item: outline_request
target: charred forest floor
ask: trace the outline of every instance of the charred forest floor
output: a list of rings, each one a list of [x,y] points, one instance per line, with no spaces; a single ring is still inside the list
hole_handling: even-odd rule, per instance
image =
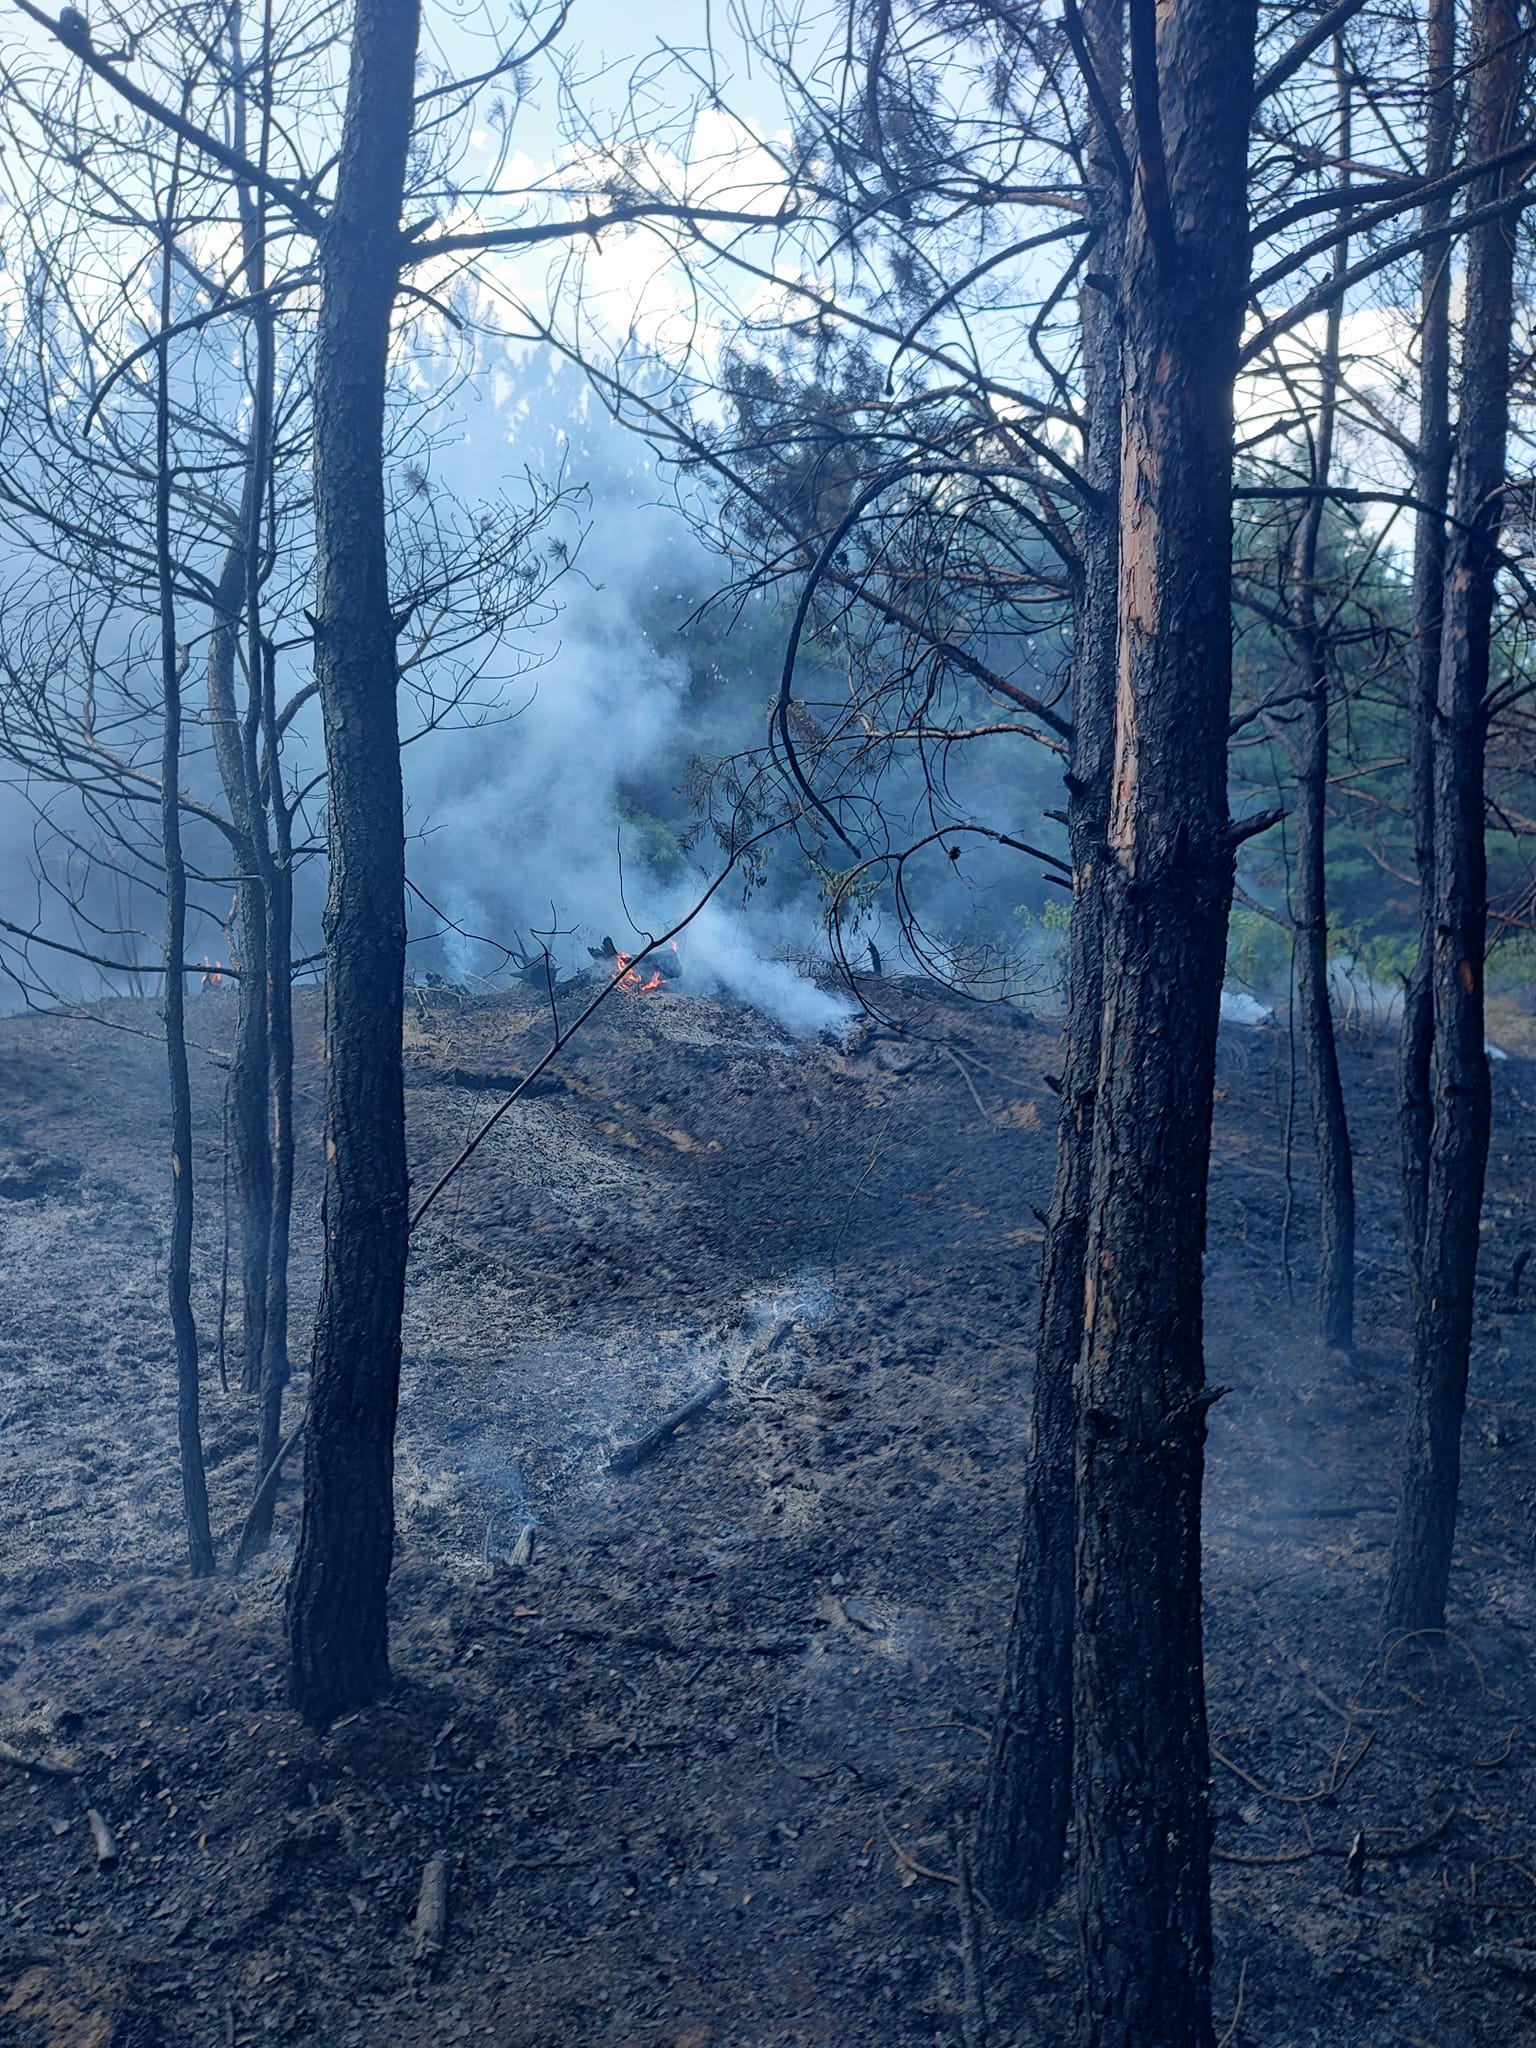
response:
[[[19,2048],[215,2048],[215,2044],[493,2041],[514,2048],[732,2048],[957,2042],[963,2009],[954,1838],[976,1795],[1010,1595],[1043,1207],[1051,1184],[1057,1033],[1051,1022],[884,984],[907,1033],[861,1024],[846,1044],[792,1042],[754,1013],[671,992],[613,1000],[467,1166],[418,1233],[408,1284],[392,1698],[316,1737],[284,1707],[280,1600],[297,1511],[297,1471],[284,1478],[275,1548],[237,1580],[188,1581],[182,1559],[162,1263],[166,1221],[163,1062],[148,1004],[0,1022],[0,2039]],[[1536,2039],[1536,1700],[1532,1669],[1536,1318],[1510,1273],[1536,1229],[1536,1032],[1511,1010],[1496,1020],[1495,1124],[1451,1632],[1383,1655],[1376,1638],[1409,1331],[1397,1219],[1391,1041],[1352,1033],[1344,1057],[1360,1187],[1360,1349],[1346,1358],[1311,1339],[1312,1192],[1302,1116],[1287,1187],[1285,1033],[1223,1032],[1208,1257],[1209,1376],[1233,1390],[1212,1413],[1207,1508],[1208,1670],[1215,1767],[1218,2024],[1229,2048],[1449,2048]],[[413,1002],[406,1051],[415,1178],[424,1187],[544,1045],[548,1020],[531,994],[468,1002],[439,989]],[[209,1350],[205,1423],[215,1519],[226,1557],[250,1487],[254,1434],[229,1326],[227,1392],[214,1357],[221,1266],[221,1069],[200,1062],[198,1305]],[[1069,1902],[1026,1940],[981,1917],[992,2048],[1071,2038],[1075,1944]],[[315,1283],[320,1015],[302,1000],[294,1354],[301,1362]],[[611,1454],[719,1379],[719,1397],[633,1472],[612,1472]],[[444,1949],[417,1958],[411,1928],[425,1865],[447,1861]],[[212,994],[194,1006],[193,1035],[218,1052],[233,1005]],[[118,1861],[100,1867],[87,1810],[112,1830]]]

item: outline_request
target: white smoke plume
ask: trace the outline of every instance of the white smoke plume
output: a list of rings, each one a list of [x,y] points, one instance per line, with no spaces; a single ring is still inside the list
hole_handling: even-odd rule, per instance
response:
[[[411,879],[451,924],[442,941],[443,968],[454,978],[502,978],[505,946],[547,944],[557,971],[584,967],[607,938],[629,953],[688,914],[718,871],[718,855],[709,843],[663,878],[646,861],[645,835],[624,822],[623,789],[669,773],[699,734],[688,734],[687,671],[683,657],[646,637],[639,609],[659,591],[707,591],[718,574],[629,438],[584,416],[581,387],[568,377],[540,387],[530,379],[510,406],[478,408],[450,472],[453,488],[467,498],[495,484],[495,466],[510,457],[549,469],[564,459],[569,474],[593,487],[589,526],[574,573],[560,585],[561,615],[524,642],[536,666],[508,686],[504,708],[472,726],[438,731],[405,755]],[[691,924],[678,945],[678,987],[725,991],[798,1034],[836,1026],[853,1014],[850,1002],[820,990],[787,959],[818,950],[819,930],[813,891],[796,906],[746,909],[732,877]],[[418,899],[411,912],[419,956],[437,924]],[[582,436],[576,448],[549,425],[561,405]]]

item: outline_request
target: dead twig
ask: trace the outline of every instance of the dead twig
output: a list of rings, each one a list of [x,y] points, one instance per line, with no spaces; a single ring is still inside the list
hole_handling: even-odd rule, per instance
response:
[[[1373,1708],[1365,1706],[1356,1699],[1347,1707],[1340,1706],[1323,1687],[1308,1675],[1307,1682],[1311,1690],[1323,1705],[1340,1718],[1350,1721],[1358,1718],[1393,1719],[1400,1717],[1404,1710],[1400,1707]]]
[[[1262,1509],[1256,1519],[1267,1522],[1290,1521],[1345,1520],[1373,1514],[1391,1514],[1395,1512],[1395,1504],[1390,1502],[1378,1503],[1366,1502],[1350,1506],[1281,1507]]]
[[[946,1046],[941,1049],[955,1066],[961,1077],[984,1123],[990,1128],[996,1128],[995,1120],[985,1107],[977,1091],[967,1068],[952,1048]]]
[[[1502,1688],[1494,1688],[1489,1685],[1481,1662],[1469,1644],[1456,1631],[1446,1628],[1409,1630],[1397,1635],[1387,1647],[1381,1659],[1381,1675],[1384,1681],[1390,1676],[1392,1663],[1397,1654],[1411,1643],[1437,1640],[1460,1650],[1472,1666],[1484,1695],[1497,1698],[1505,1697]]]
[[[1377,1730],[1368,1731],[1360,1750],[1341,1775],[1339,1767],[1344,1751],[1344,1742],[1336,1753],[1329,1783],[1313,1792],[1303,1795],[1276,1789],[1263,1783],[1212,1745],[1211,1754],[1216,1761],[1262,1796],[1277,1802],[1300,1806],[1305,1806],[1335,1798],[1345,1787],[1373,1746]]]
[[[957,1889],[961,1942],[964,2005],[962,2025],[965,2048],[988,2048],[989,2020],[986,1994],[985,1961],[980,1920],[968,1847],[962,1841],[957,1854]]]
[[[1298,1850],[1274,1854],[1254,1855],[1225,1851],[1214,1847],[1211,1852],[1213,1860],[1217,1862],[1248,1867],[1278,1867],[1299,1863],[1326,1852],[1316,1847],[1309,1847]]]
[[[923,1863],[897,1841],[887,1821],[885,1811],[882,1806],[879,1810],[882,1831],[891,1850],[903,1867],[915,1875],[952,1886],[959,1886],[960,1880],[956,1875],[942,1872]]]
[[[1517,1723],[1510,1729],[1503,1749],[1495,1755],[1487,1758],[1470,1760],[1467,1768],[1482,1770],[1495,1768],[1507,1761],[1512,1751],[1513,1743],[1520,1729]]]
[[[1375,1740],[1377,1731],[1373,1729],[1368,1730],[1365,1741],[1353,1759],[1340,1776],[1339,1767],[1349,1739],[1350,1730],[1348,1726],[1336,1752],[1327,1792],[1318,1796],[1336,1797],[1346,1786],[1369,1752]]]
[[[256,1491],[241,1530],[230,1569],[239,1570],[247,1560],[254,1546],[255,1532],[275,1493],[285,1461],[304,1431],[307,1414],[307,1410],[279,1446]]]
[[[1252,1867],[1278,1867],[1302,1862],[1317,1857],[1349,1860],[1355,1856],[1356,1835],[1348,1847],[1319,1844],[1271,1855],[1252,1855],[1212,1848],[1212,1858],[1217,1862]],[[1363,1862],[1389,1863],[1412,1858],[1439,1841],[1457,1817],[1459,1809],[1453,1806],[1421,1834],[1402,1844],[1381,1843],[1378,1838],[1376,1844],[1364,1852]]]
[[[1371,1852],[1372,1860],[1389,1862],[1409,1859],[1434,1845],[1448,1830],[1458,1815],[1459,1809],[1453,1805],[1426,1830],[1406,1843],[1379,1847]]]
[[[1244,1957],[1241,1964],[1234,2011],[1231,2021],[1217,2043],[1217,2048],[1229,2048],[1235,2038],[1244,2007],[1246,1980],[1249,1958]]]

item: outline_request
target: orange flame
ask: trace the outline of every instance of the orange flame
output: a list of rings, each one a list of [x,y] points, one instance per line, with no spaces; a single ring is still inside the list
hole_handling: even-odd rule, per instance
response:
[[[642,981],[639,974],[631,965],[634,955],[621,951],[616,954],[619,987],[633,994],[647,994],[661,988],[662,978],[659,972],[653,972],[648,979]]]
[[[203,968],[200,985],[204,988],[217,989],[222,985],[222,963],[212,960],[206,955],[202,964]]]

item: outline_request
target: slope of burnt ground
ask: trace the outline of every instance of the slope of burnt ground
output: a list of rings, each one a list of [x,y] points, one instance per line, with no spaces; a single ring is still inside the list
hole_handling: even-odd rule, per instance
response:
[[[147,1009],[0,1023],[0,1409],[5,1531],[0,1598],[0,2035],[24,2048],[490,2040],[515,2048],[755,2048],[868,2041],[904,2048],[959,2039],[963,1977],[953,1879],[955,1827],[975,1796],[1007,1607],[1058,1050],[1051,1024],[889,987],[908,1033],[862,1025],[845,1045],[792,1043],[761,1017],[671,992],[614,1002],[485,1143],[424,1224],[412,1259],[400,1449],[395,1698],[317,1738],[282,1707],[280,1597],[297,1504],[289,1477],[274,1552],[240,1579],[190,1585],[180,1566],[161,1259],[164,1237],[162,1067]],[[1207,1639],[1216,1766],[1219,2005],[1231,2048],[1450,2048],[1522,2039],[1536,2003],[1530,1575],[1536,1444],[1532,1317],[1510,1274],[1532,1231],[1536,1048],[1505,1018],[1462,1528],[1451,1634],[1382,1655],[1375,1642],[1407,1330],[1394,1201],[1390,1044],[1357,1037],[1346,1055],[1361,1182],[1361,1349],[1352,1360],[1320,1352],[1307,1333],[1313,1231],[1304,1142],[1286,1176],[1286,1044],[1273,1030],[1224,1035],[1209,1260],[1211,1377],[1232,1389],[1212,1414]],[[421,992],[407,1048],[416,1179],[426,1186],[544,1045],[538,1004]],[[213,1361],[221,1264],[218,1065],[201,1070],[199,1305],[210,1344],[207,1427],[215,1515],[227,1552],[251,1479],[247,1404]],[[981,1917],[992,2046],[1068,2037],[1073,1938],[1066,1911],[1024,1944]],[[319,1013],[305,1004],[300,1245],[314,1245]],[[715,1400],[631,1474],[611,1471],[612,1452],[718,1381]],[[411,1929],[424,1867],[439,1857],[449,1878],[445,1948],[417,1957]],[[217,1053],[230,1019],[210,996],[196,1031]],[[112,1829],[119,1860],[99,1868],[87,1810]],[[299,1262],[296,1354],[316,1276]]]

